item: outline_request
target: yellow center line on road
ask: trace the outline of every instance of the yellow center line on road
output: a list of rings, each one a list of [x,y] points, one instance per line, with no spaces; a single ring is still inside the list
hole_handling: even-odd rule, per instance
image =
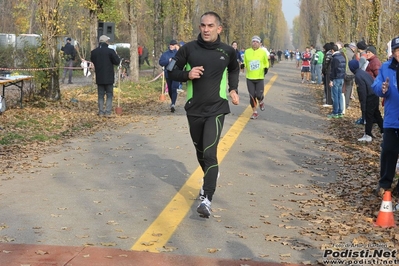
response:
[[[185,183],[176,195],[170,201],[159,215],[136,242],[131,248],[131,250],[140,251],[145,251],[157,253],[161,252],[179,225],[190,210],[195,198],[198,196],[198,192],[202,184],[203,172],[199,166]],[[218,148],[218,162],[221,163],[228,152],[248,122],[252,113],[252,109],[250,104],[239,117],[220,141]],[[266,95],[278,76],[276,73],[265,86],[264,95]]]

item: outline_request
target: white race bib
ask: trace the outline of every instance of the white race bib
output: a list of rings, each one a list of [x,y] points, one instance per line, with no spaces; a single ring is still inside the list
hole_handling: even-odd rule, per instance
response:
[[[249,68],[251,71],[260,69],[260,61],[258,60],[253,60],[248,63],[250,64]]]

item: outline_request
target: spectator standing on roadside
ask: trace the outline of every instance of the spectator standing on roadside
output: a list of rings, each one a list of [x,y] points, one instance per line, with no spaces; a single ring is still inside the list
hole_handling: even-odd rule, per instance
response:
[[[350,102],[352,94],[353,85],[355,76],[354,75],[350,69],[348,64],[351,60],[356,58],[355,53],[356,55],[356,45],[355,43],[351,43],[344,47],[342,51],[346,61],[346,71],[344,81],[344,87],[343,85],[344,90],[345,104],[345,109],[348,109],[349,107]]]
[[[363,41],[361,41],[356,44],[358,50],[359,56],[359,68],[365,71],[368,65],[367,54],[366,55],[367,44]]]
[[[331,67],[332,53],[331,49],[334,44],[333,42],[328,42],[330,43],[327,43],[323,46],[324,50],[324,57],[323,61],[322,70],[324,89],[325,101],[323,107],[330,107],[332,104],[332,97],[330,83],[330,77],[329,73],[331,72]]]
[[[366,69],[366,72],[370,74],[373,78],[374,79],[377,77],[379,70],[381,67],[381,62],[377,56],[376,57],[377,53],[376,48],[373,46],[368,46],[367,50],[366,48],[366,53],[367,59],[369,63]]]
[[[296,67],[299,68],[301,59],[301,54],[298,49],[296,49],[295,54],[296,63]]]
[[[197,159],[204,173],[204,182],[200,194],[201,202],[197,208],[197,212],[204,217],[209,218],[211,211],[211,204],[216,187],[217,181],[219,174],[219,167],[217,157],[217,148],[224,122],[225,115],[230,112],[226,90],[226,85],[228,85],[229,94],[232,99],[232,103],[236,105],[239,103],[238,91],[239,67],[234,49],[229,45],[221,42],[219,33],[220,34],[222,30],[222,24],[220,16],[214,12],[206,12],[201,16],[199,29],[201,29],[197,39],[186,44],[176,53],[176,61],[167,67],[173,70],[167,73],[174,80],[181,82],[187,82],[187,101],[185,108],[189,125],[190,134],[196,150]]]
[[[365,71],[369,63],[369,62],[367,59],[366,48],[367,50],[367,44],[362,40],[356,44],[358,52],[359,68]],[[361,117],[354,123],[359,124],[364,124],[364,119]]]
[[[332,95],[333,109],[332,113],[327,116],[329,118],[339,118],[343,117],[343,103],[342,96],[343,98],[342,90],[346,69],[346,62],[344,57],[335,43],[331,48],[332,54],[331,67],[330,78],[330,82],[329,84],[331,88]]]
[[[363,137],[358,139],[358,141],[363,142],[371,142],[374,137],[372,133],[372,128],[375,121],[378,125],[382,134],[383,130],[383,120],[379,108],[379,98],[374,92],[371,86],[372,86],[374,80],[370,75],[363,70],[359,68],[359,62],[355,59],[349,61],[348,65],[350,69],[354,74],[357,87],[358,96],[360,104],[360,108],[362,113],[362,119],[367,122],[365,125],[365,131]]]
[[[143,65],[145,61],[149,67],[150,65],[151,67],[149,60],[148,61],[149,52],[146,46],[143,46],[142,53],[142,65]]]
[[[109,48],[109,37],[105,35],[101,35],[99,39],[99,46],[91,51],[91,55],[90,60],[94,65],[96,77],[96,82],[98,89],[98,115],[105,115],[110,118],[112,112],[113,88],[115,80],[114,65],[119,65],[120,59],[116,53],[114,49]],[[104,109],[104,98],[106,95],[106,99],[105,110]]]
[[[263,111],[265,110],[264,97],[264,77],[268,70],[269,66],[268,57],[265,50],[261,48],[261,41],[260,37],[256,35],[252,37],[252,47],[247,49],[244,56],[244,63],[246,66],[246,78],[247,88],[249,93],[250,99],[250,104],[252,108],[253,112],[251,119],[257,119],[258,117],[257,106],[259,105],[260,110]]]
[[[68,73],[68,84],[72,84],[73,69],[72,69],[76,54],[76,52],[75,48],[71,43],[71,39],[69,36],[66,40],[66,44],[61,48],[61,51],[63,51],[65,61],[64,70],[62,81],[64,84],[67,73]]]
[[[315,69],[314,64],[314,58],[316,54],[316,50],[314,46],[312,45],[311,44],[310,49],[309,51],[311,55],[310,68],[310,81],[311,83],[315,83],[316,77]]]
[[[139,63],[139,69],[143,63],[143,56],[142,58],[143,51],[143,47],[139,44],[138,43],[138,48],[136,49],[138,49],[137,53],[138,51]]]
[[[177,98],[178,94],[177,90],[179,89],[180,83],[171,79],[166,68],[166,66],[170,63],[172,59],[176,54],[179,49],[180,46],[178,44],[176,40],[171,40],[169,44],[169,46],[168,50],[164,52],[161,56],[159,60],[159,64],[163,67],[164,67],[164,73],[166,81],[168,88],[168,93],[171,100],[170,109],[171,112],[174,113],[176,109],[175,108]]]
[[[311,55],[309,51],[309,47],[306,47],[305,51],[301,56],[302,63],[301,72],[302,83],[304,83],[306,78],[306,82],[310,82],[311,64]]]
[[[390,190],[396,173],[396,166],[398,158],[399,148],[399,90],[398,92],[399,82],[398,76],[399,70],[399,36],[392,39],[391,42],[392,58],[383,63],[372,85],[373,90],[378,97],[383,97],[385,102],[384,107],[384,119],[383,124],[384,130],[380,161],[380,177],[378,186],[375,192],[377,195],[382,196],[386,190]],[[399,185],[393,191],[394,195],[399,193]]]
[[[324,54],[320,49],[319,47],[316,47],[316,52],[314,58],[313,66],[315,70],[315,83],[318,85],[322,85],[322,67],[324,58]]]

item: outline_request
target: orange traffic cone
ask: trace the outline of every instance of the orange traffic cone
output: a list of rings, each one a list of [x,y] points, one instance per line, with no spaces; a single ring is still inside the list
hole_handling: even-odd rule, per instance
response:
[[[393,212],[391,196],[391,191],[385,191],[379,213],[378,214],[376,222],[374,224],[375,226],[379,226],[383,228],[395,227],[396,225],[395,224]]]

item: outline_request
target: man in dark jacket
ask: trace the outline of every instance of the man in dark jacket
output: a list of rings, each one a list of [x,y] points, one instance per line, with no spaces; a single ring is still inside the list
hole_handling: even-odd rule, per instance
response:
[[[323,46],[324,50],[324,55],[322,67],[322,71],[324,87],[325,103],[322,107],[330,107],[332,104],[331,89],[329,85],[330,81],[329,73],[331,72],[331,64],[332,54],[331,49],[333,44],[335,43],[328,42],[330,43],[327,43]]]
[[[76,54],[76,51],[74,47],[71,43],[71,39],[69,36],[66,40],[66,44],[61,49],[62,52],[64,53],[65,65],[62,82],[63,84],[65,81],[66,75],[68,72],[68,84],[72,84],[72,75],[73,69],[72,69]]]
[[[331,63],[330,81],[329,86],[331,87],[333,106],[333,112],[327,116],[329,118],[339,118],[343,117],[343,103],[342,90],[346,69],[346,62],[345,58],[339,50],[337,45],[335,43],[331,49],[333,53]]]
[[[116,51],[108,47],[109,43],[108,42],[110,38],[106,35],[102,35],[99,40],[99,46],[95,49],[91,51],[91,62],[94,64],[96,77],[96,81],[98,88],[98,106],[99,110],[98,115],[105,115],[109,117],[112,111],[113,89],[113,85],[115,80],[114,65],[119,65],[120,59],[116,53]],[[104,97],[106,94],[106,106],[104,111]]]
[[[170,108],[171,112],[175,112],[175,106],[177,98],[178,92],[177,94],[177,90],[179,87],[180,83],[169,78],[168,73],[166,66],[170,63],[172,59],[176,54],[179,49],[179,46],[176,40],[171,40],[169,44],[169,49],[163,53],[162,54],[159,60],[159,64],[163,67],[165,67],[164,72],[164,74],[166,81],[168,89],[168,93],[171,100],[171,103]]]
[[[214,12],[206,12],[201,16],[201,20],[199,28],[200,32],[197,39],[186,44],[180,48],[175,57],[176,63],[168,73],[171,79],[181,82],[187,82],[187,101],[185,105],[190,132],[191,137],[196,149],[197,159],[204,173],[203,179],[204,183],[200,192],[200,198],[202,201],[196,210],[201,216],[209,218],[211,211],[211,204],[216,187],[219,174],[219,168],[217,156],[217,148],[224,122],[225,115],[230,112],[226,88],[228,84],[228,91],[234,105],[239,104],[238,89],[239,72],[240,71],[235,52],[231,46],[221,42],[220,34],[222,30],[222,24],[220,16]]]
[[[358,141],[362,141],[371,142],[373,137],[372,132],[373,121],[376,121],[379,127],[381,132],[383,132],[383,120],[379,108],[379,97],[375,95],[375,94],[371,86],[372,86],[374,79],[366,72],[359,67],[359,63],[356,59],[349,61],[348,67],[355,76],[355,80],[357,87],[358,96],[360,104],[362,115],[363,121],[366,121],[365,128],[365,132],[362,138],[358,139]]]

